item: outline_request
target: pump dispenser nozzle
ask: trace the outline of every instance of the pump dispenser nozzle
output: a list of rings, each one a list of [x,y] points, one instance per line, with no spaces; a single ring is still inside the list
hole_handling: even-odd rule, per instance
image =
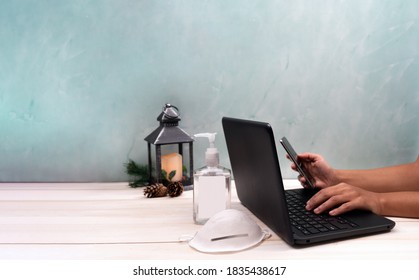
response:
[[[208,138],[210,146],[207,149],[205,155],[205,159],[207,166],[212,167],[217,167],[219,164],[219,154],[218,150],[215,146],[215,135],[218,133],[200,133],[193,136],[198,137],[204,137]]]

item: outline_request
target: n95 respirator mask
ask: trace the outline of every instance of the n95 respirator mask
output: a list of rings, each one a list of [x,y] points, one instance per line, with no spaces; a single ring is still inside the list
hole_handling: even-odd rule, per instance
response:
[[[232,252],[244,250],[255,246],[272,235],[266,230],[262,230],[260,226],[248,215],[241,211],[233,209],[226,209],[212,216],[188,243],[189,246],[201,252],[210,253]]]

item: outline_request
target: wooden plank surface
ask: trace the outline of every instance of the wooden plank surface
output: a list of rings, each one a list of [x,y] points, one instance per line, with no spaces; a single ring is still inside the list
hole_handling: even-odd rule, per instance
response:
[[[0,184],[0,259],[221,259],[387,259],[419,259],[419,222],[415,219],[394,218],[397,224],[393,232],[297,249],[289,246],[273,233],[271,237],[260,245],[248,250],[232,254],[204,254],[191,249],[186,242],[178,241],[186,235],[192,235],[202,227],[194,224],[192,217],[192,192],[188,191],[175,198],[166,197],[149,199],[144,197],[141,189],[132,189],[125,183],[38,183]],[[232,208],[239,209],[249,213],[239,202],[233,188],[232,197]],[[298,186],[297,181],[285,181],[289,189]],[[263,229],[267,227],[253,216]]]

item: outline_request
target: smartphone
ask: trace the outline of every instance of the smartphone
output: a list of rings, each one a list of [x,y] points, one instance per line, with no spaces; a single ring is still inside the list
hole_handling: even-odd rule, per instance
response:
[[[307,183],[310,187],[311,188],[315,188],[314,183],[313,185],[313,180],[308,172],[304,167],[304,166],[297,161],[297,154],[289,142],[286,137],[280,138],[280,142],[283,147],[289,156],[296,166],[298,171],[300,175],[304,177]]]

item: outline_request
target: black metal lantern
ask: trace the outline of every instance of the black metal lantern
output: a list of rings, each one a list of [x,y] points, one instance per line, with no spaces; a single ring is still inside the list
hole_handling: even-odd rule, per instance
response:
[[[170,104],[165,104],[161,113],[157,119],[160,123],[160,126],[144,139],[148,144],[148,155],[149,181],[161,183],[163,181],[162,174],[163,165],[168,161],[168,165],[175,165],[177,169],[176,173],[179,173],[179,164],[181,165],[180,174],[177,174],[177,178],[181,177],[185,186],[189,185],[193,185],[193,139],[183,130],[178,125],[180,120],[180,116],[178,108]],[[184,161],[183,153],[184,155],[183,144],[189,144],[189,169],[185,168],[189,171],[189,179],[186,175],[186,179],[183,177]],[[176,146],[178,153],[175,153],[166,155],[162,155],[162,145],[172,145]],[[155,145],[155,162],[156,178],[153,179],[152,169],[153,171],[151,144]],[[164,170],[169,173],[173,170]],[[179,181],[179,179],[175,179],[174,181]]]

